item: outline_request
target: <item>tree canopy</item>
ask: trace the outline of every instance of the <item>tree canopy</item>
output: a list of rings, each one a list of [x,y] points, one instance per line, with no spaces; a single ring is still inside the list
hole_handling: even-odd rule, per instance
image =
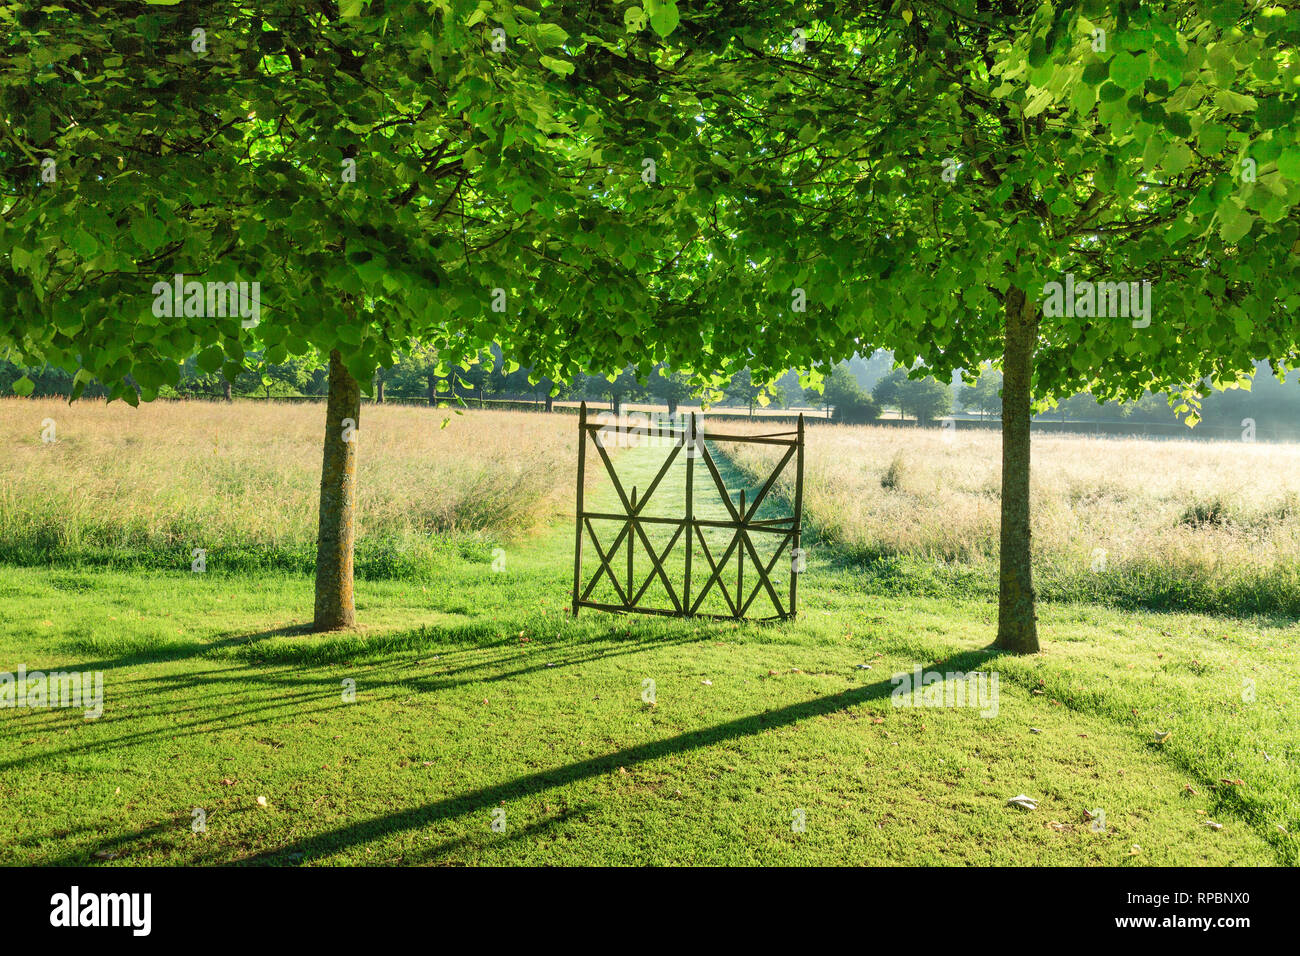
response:
[[[642,6],[486,0],[329,0],[267,3],[0,6],[0,184],[0,346],[25,365],[56,365],[133,403],[176,381],[184,359],[233,379],[253,351],[271,365],[312,350],[331,355],[330,429],[396,352],[415,342],[444,363],[464,363],[496,341],[507,359],[559,380],[634,367],[643,381],[659,362],[706,378],[751,369],[756,383],[888,346],[902,366],[942,378],[992,362],[1003,372],[1003,574],[998,646],[1035,651],[1028,500],[1030,409],[1085,390],[1104,400],[1173,389],[1194,421],[1198,397],[1215,385],[1237,385],[1265,358],[1280,372],[1297,362],[1300,11],[1264,2],[982,0],[794,3],[648,1]],[[187,292],[178,315],[159,316],[151,288],[175,280],[260,283],[262,320],[217,314]],[[346,486],[351,466],[329,460],[324,471]]]

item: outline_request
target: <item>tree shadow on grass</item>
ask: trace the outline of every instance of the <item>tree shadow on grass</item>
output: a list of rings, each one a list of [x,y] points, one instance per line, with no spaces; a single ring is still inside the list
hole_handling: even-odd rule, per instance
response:
[[[221,703],[204,698],[168,710],[169,720],[147,729],[75,743],[56,749],[37,749],[27,755],[0,760],[0,771],[8,771],[61,757],[122,749],[164,737],[171,740],[264,725],[271,719],[300,718],[352,705],[341,702],[340,674],[358,680],[358,686],[366,686],[366,674],[391,668],[412,648],[404,646],[368,668],[349,667],[348,671],[313,675],[308,672],[352,661],[331,661],[301,665],[291,652],[275,674],[266,661],[239,661],[214,672],[149,675],[132,680],[131,698],[154,701],[160,695],[231,685],[268,687],[275,696],[221,713]],[[535,659],[505,670],[509,660],[499,657],[458,666],[446,673],[399,678],[380,675],[368,686],[366,704],[379,704],[416,693],[435,693],[473,684],[511,680],[545,669],[562,670],[660,647],[704,641],[715,634],[717,626],[674,634],[658,629],[639,640],[627,640],[631,632],[623,625],[609,626],[599,647],[566,643],[556,654],[529,653]],[[80,711],[66,711],[68,719],[57,724],[43,722],[39,728],[24,720],[9,721],[0,731],[0,739],[78,728],[85,723]],[[196,645],[189,657],[198,657],[213,646],[236,647],[274,637],[300,633],[301,628],[288,627]],[[458,647],[442,657],[515,645],[510,638],[485,647]],[[442,647],[444,643],[457,643],[450,633],[462,628],[442,628],[438,638],[431,637],[423,646]],[[124,666],[130,662],[92,662],[63,670],[93,670]],[[364,658],[364,648],[351,648],[356,653],[339,656]],[[110,685],[106,680],[105,707],[108,714]],[[45,718],[55,711],[31,711]],[[134,663],[153,663],[159,659],[145,659]],[[179,659],[168,655],[162,662]]]
[[[98,671],[137,665],[168,662],[210,655],[212,651],[248,645],[280,636],[311,634],[311,625],[304,624],[280,627],[253,633],[237,633],[209,641],[170,642],[144,649],[125,653],[118,657],[87,661],[78,664],[45,668],[46,671]]]
[[[866,686],[737,719],[529,775],[392,814],[343,826],[239,861],[250,865],[279,865],[308,862],[393,833],[417,829],[471,813],[484,813],[506,801],[535,796],[548,790],[654,760],[749,737],[890,696],[895,686],[892,680],[881,680]],[[998,656],[995,651],[971,651],[929,663],[923,670],[933,670],[959,662],[968,667]],[[435,856],[447,853],[457,844],[453,841],[431,851]]]

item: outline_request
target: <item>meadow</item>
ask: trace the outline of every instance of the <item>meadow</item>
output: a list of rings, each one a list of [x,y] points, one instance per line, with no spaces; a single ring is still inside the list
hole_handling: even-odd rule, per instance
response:
[[[1287,529],[1269,520],[1247,535],[1244,522],[1288,501],[1292,449],[1037,439],[1040,561],[1061,576],[1039,611],[1044,653],[1019,659],[990,652],[996,609],[984,579],[996,507],[996,438],[819,425],[808,430],[810,557],[796,621],[776,625],[570,613],[575,423],[572,416],[365,406],[362,417],[358,630],[326,635],[307,634],[321,409],[312,406],[180,403],[138,408],[5,399],[0,415],[0,666],[104,672],[104,716],[94,721],[71,709],[0,709],[0,864],[927,864],[1300,864],[1300,673],[1294,615],[1151,606],[1159,592],[1107,593],[1087,560],[1095,547],[1109,548],[1108,568],[1125,567],[1127,540],[1215,555],[1227,575],[1283,563]],[[992,671],[1001,679],[996,716],[965,707],[895,707],[892,674]],[[617,450],[619,473],[643,489],[665,453],[650,447]],[[1181,522],[1184,510],[1219,494],[1235,520]],[[729,491],[749,487],[759,462],[738,454],[723,474]],[[610,501],[606,478],[592,468],[589,501]],[[208,572],[190,572],[190,548],[208,547]],[[674,471],[663,486],[665,511],[680,488]],[[1039,800],[1032,812],[1006,805],[1018,793]],[[57,442],[40,441],[44,418],[55,419]]]
[[[320,406],[282,402],[158,402],[133,410],[114,404],[0,398],[0,441],[9,451],[0,461],[0,560],[24,563],[54,561],[117,567],[188,568],[194,548],[207,550],[209,564],[218,569],[308,571],[314,564],[323,426]],[[364,576],[377,577],[416,573],[452,542],[472,548],[487,533],[509,528],[526,530],[548,520],[572,498],[575,467],[568,441],[572,419],[528,413],[390,406],[364,408],[360,425],[367,449],[359,464],[358,565]],[[53,422],[53,442],[42,442],[43,422]]]
[[[1300,445],[1190,440],[1179,441],[1035,435],[1031,493],[1036,586],[1047,600],[1102,602],[1159,609],[1300,614]],[[965,593],[992,594],[996,584],[999,524],[1000,436],[994,431],[819,425],[808,429],[804,506],[822,541],[878,578],[880,588],[931,594]],[[737,464],[752,474],[769,467],[775,453],[763,445],[737,445]],[[729,430],[758,432],[762,424],[729,424]]]

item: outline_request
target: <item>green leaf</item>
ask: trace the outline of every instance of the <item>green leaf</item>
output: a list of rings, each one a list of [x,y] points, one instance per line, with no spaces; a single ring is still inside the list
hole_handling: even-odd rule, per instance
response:
[[[568,38],[567,31],[555,24],[544,23],[538,25],[536,29],[539,48],[544,49],[561,46]]]
[[[1105,61],[1098,59],[1094,59],[1083,69],[1082,78],[1084,83],[1095,86],[1098,85],[1108,77],[1109,66]]]
[[[1187,118],[1184,114],[1175,112],[1167,114],[1164,118],[1164,126],[1172,134],[1181,138],[1186,138],[1190,136],[1192,132],[1191,125]]]
[[[1215,154],[1221,152],[1226,144],[1228,129],[1223,125],[1212,123],[1205,123],[1198,134],[1198,141],[1202,152],[1209,154]]]
[[[1112,102],[1122,98],[1125,92],[1124,88],[1112,82],[1108,82],[1099,89],[1099,96],[1102,102]]]
[[[215,373],[220,369],[224,361],[224,353],[219,346],[213,345],[203,350],[195,359],[198,368],[207,373]]]
[[[1294,182],[1300,183],[1300,147],[1292,147],[1283,151],[1277,160],[1277,167],[1282,176]]]
[[[92,257],[101,247],[94,237],[81,228],[77,228],[70,239],[68,244],[77,255],[84,259]]]
[[[540,57],[540,63],[551,71],[563,76],[568,76],[574,72],[574,67],[571,62],[544,55]]]
[[[1239,113],[1254,110],[1257,104],[1253,97],[1229,90],[1223,89],[1217,92],[1214,97],[1215,105],[1227,113]]]
[[[1183,143],[1179,142],[1170,145],[1166,151],[1160,165],[1170,176],[1176,176],[1182,173],[1188,166],[1192,159],[1192,151]]]
[[[34,383],[25,375],[13,382],[13,387],[14,394],[25,397],[30,395],[34,389]]]
[[[157,218],[149,216],[135,218],[130,227],[131,235],[150,253],[154,252],[164,241],[166,237],[166,230],[162,224]]]
[[[1220,207],[1219,211],[1221,219],[1219,231],[1220,236],[1225,243],[1235,244],[1249,232],[1254,222],[1254,217],[1245,209],[1229,202]]]
[[[1112,81],[1125,90],[1134,90],[1141,87],[1150,74],[1150,65],[1149,56],[1145,53],[1135,54],[1119,53],[1112,60],[1110,66],[1110,76]]]
[[[675,0],[647,0],[646,8],[649,12],[651,27],[662,37],[668,37],[678,25],[680,21],[680,16]]]

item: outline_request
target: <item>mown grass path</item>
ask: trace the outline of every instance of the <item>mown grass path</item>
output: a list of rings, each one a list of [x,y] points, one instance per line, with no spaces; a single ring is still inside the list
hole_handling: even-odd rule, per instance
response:
[[[317,637],[300,632],[312,604],[308,577],[0,568],[0,668],[103,670],[105,716],[95,721],[69,710],[0,710],[0,863],[555,864],[1261,864],[1298,862],[1296,626],[1048,604],[1040,612],[1047,653],[1026,660],[991,656],[992,604],[870,594],[853,568],[813,548],[796,623],[764,625],[568,613],[573,526],[562,523],[528,540],[504,544],[505,570],[493,572],[489,548],[476,560],[451,559],[426,581],[359,581],[360,632]],[[982,670],[999,675],[998,715],[984,718],[976,708],[895,708],[890,676],[919,667],[940,672]],[[653,467],[650,452],[627,451],[619,470]],[[1022,792],[1040,801],[1033,812],[1005,805]],[[206,831],[192,832],[195,807],[206,812]],[[1088,815],[1104,810],[1105,830],[1093,830]],[[654,680],[655,704],[642,701],[646,679]],[[1173,730],[1166,743],[1151,743],[1153,730]],[[355,701],[344,700],[345,681],[355,681]]]

